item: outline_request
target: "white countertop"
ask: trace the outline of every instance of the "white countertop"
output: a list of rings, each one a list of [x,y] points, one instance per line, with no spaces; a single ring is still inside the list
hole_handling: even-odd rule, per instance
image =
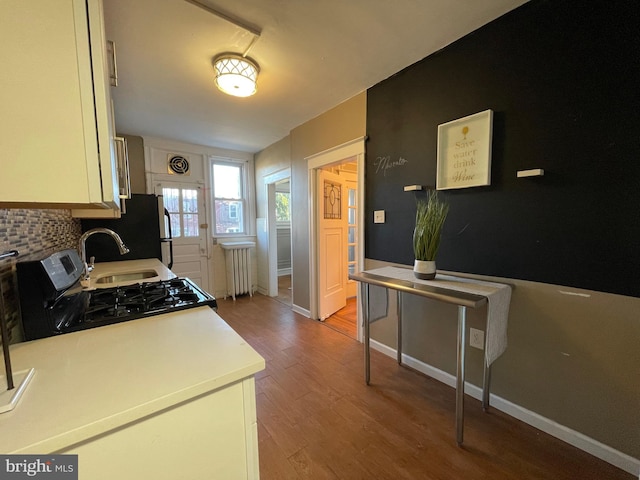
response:
[[[0,453],[51,453],[177,404],[251,376],[265,367],[264,359],[234,331],[209,306],[190,309],[18,344],[10,346],[14,373],[34,367],[35,374],[15,409],[0,415]],[[135,263],[148,261],[110,262],[110,273],[114,268],[135,269],[141,266]],[[100,275],[99,266],[108,264],[97,264],[93,274]]]

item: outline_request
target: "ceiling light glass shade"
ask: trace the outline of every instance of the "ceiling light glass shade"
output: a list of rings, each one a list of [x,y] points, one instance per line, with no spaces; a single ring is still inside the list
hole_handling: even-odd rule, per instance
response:
[[[253,95],[256,91],[256,85],[259,68],[257,64],[248,58],[233,54],[224,54],[214,58],[215,81],[218,88],[225,93],[239,97],[245,97]]]

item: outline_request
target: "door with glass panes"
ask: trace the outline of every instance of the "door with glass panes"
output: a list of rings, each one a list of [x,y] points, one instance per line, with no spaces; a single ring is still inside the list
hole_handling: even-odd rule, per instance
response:
[[[207,227],[202,186],[198,185],[174,182],[161,182],[156,184],[155,193],[162,196],[165,209],[169,212],[173,242],[173,266],[171,270],[180,277],[186,277],[193,281],[205,291],[209,291],[209,286],[207,264],[207,246],[206,237]],[[168,246],[166,243],[163,247],[163,259],[165,257]]]
[[[348,226],[347,235],[347,275],[352,274],[359,270],[357,262],[358,241],[357,228],[358,209],[357,200],[357,174],[344,173],[346,178],[345,185],[347,193],[347,222]],[[357,293],[357,282],[347,279],[347,298],[356,297]]]

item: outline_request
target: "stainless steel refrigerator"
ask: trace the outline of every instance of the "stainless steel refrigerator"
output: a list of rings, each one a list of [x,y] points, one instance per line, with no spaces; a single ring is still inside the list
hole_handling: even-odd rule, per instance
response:
[[[97,234],[90,236],[86,242],[87,259],[94,256],[96,262],[102,262],[154,258],[160,260],[171,269],[173,262],[173,253],[171,229],[171,220],[168,212],[164,207],[162,196],[139,194],[133,194],[130,199],[126,199],[126,211],[120,219],[82,219],[81,224],[82,232],[99,227],[108,228],[118,233],[131,252],[121,256],[116,245],[109,235]]]

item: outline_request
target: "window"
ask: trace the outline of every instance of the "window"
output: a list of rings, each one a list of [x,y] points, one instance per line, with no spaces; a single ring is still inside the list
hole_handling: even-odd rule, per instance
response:
[[[276,222],[290,223],[290,192],[279,192],[275,191],[276,211]]]
[[[247,234],[245,220],[247,213],[245,192],[247,183],[246,174],[247,174],[244,162],[235,162],[231,160],[212,159],[212,191],[214,206],[213,210],[214,222],[214,235]]]
[[[238,208],[237,204],[230,204],[229,207],[229,219],[231,219],[235,221],[239,220]]]
[[[162,187],[162,193],[164,206],[170,214],[172,234],[174,238],[189,237],[199,237],[199,227],[198,190],[194,188],[174,188]]]

